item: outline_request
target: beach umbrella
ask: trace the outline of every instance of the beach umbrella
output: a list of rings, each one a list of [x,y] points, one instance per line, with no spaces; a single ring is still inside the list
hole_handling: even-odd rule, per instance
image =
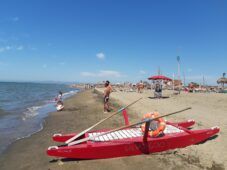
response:
[[[147,79],[150,80],[164,80],[171,81],[173,80],[165,76],[161,75],[154,75],[156,76],[152,76]]]
[[[219,84],[227,84],[227,78],[223,77],[222,77],[218,79],[217,82]]]
[[[224,89],[225,84],[227,84],[227,78],[224,77],[225,76],[224,73],[222,78],[221,76],[221,79],[220,77],[217,81],[217,83],[222,85],[222,89]]]

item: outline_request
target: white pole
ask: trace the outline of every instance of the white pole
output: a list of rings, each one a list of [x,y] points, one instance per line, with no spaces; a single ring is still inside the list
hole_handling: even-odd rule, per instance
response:
[[[180,80],[180,56],[177,56],[178,68],[178,80]]]
[[[173,72],[173,93],[174,91],[174,77],[175,77]]]
[[[178,66],[178,79],[179,83],[181,82],[180,75],[180,56],[177,56]],[[179,94],[180,94],[181,86],[181,84],[179,84]]]

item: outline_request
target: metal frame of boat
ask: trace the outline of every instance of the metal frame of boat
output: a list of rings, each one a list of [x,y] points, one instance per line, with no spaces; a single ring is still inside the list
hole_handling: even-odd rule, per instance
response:
[[[57,142],[61,142],[63,143],[67,141],[69,139],[76,135],[76,133],[72,133],[63,135],[64,134],[58,133],[54,134],[52,137],[53,141]],[[175,126],[179,127],[179,126],[184,128],[188,128],[195,124],[195,121],[193,120],[189,120],[185,121],[176,123],[172,123],[167,121],[166,123],[169,124],[171,124]],[[90,132],[88,136],[90,136],[91,133],[92,135],[92,136],[100,134],[99,132],[93,131],[91,132]],[[80,138],[79,139],[86,137],[84,136],[86,135],[84,135]],[[134,129],[133,127],[132,131]],[[168,125],[167,127],[169,127]],[[126,124],[127,126],[127,123]],[[136,132],[136,129],[135,130]]]

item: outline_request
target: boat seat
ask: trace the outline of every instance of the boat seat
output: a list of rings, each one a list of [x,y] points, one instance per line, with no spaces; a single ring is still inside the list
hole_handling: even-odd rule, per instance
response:
[[[96,137],[95,136],[99,135],[100,134],[105,132],[98,132],[88,133],[88,136],[91,137],[95,137],[93,140],[94,141],[107,141],[123,139],[130,138],[138,137],[143,136],[143,134],[141,130],[141,128],[133,128],[129,129],[125,129],[117,131],[111,133]],[[174,126],[170,125],[166,125],[166,127],[164,131],[164,134],[175,133],[179,133],[184,131]]]

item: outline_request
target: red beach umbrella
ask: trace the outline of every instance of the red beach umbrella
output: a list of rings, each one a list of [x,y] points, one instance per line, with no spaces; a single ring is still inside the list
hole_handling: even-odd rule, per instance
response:
[[[152,80],[166,80],[171,81],[173,80],[165,76],[161,75],[155,75],[157,76],[152,76],[147,79]]]

